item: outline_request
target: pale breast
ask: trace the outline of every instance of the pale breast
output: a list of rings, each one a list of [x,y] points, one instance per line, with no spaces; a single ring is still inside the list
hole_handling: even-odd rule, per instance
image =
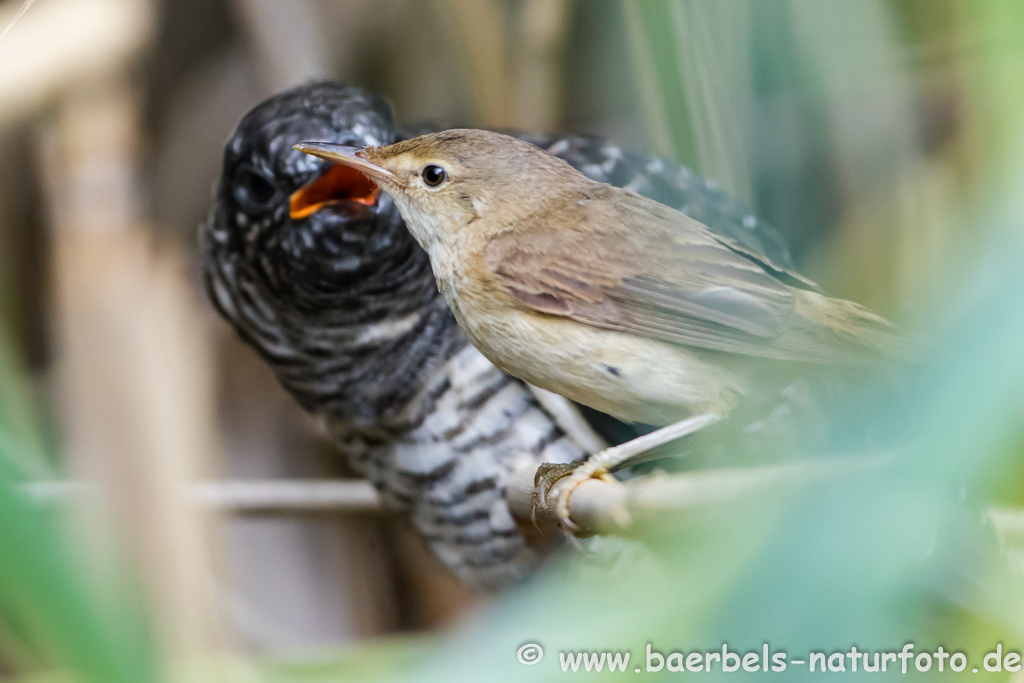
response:
[[[472,309],[474,299],[461,296],[461,310],[455,314],[471,342],[499,368],[528,382],[624,420],[658,425],[669,424],[694,413],[726,412],[734,407],[746,392],[743,379],[720,366],[703,361],[689,349],[619,332],[586,325],[571,320],[513,309],[503,311]]]

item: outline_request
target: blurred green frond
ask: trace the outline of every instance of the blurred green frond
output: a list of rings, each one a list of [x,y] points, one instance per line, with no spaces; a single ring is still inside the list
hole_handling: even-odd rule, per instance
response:
[[[52,458],[47,451],[41,423],[29,385],[25,378],[18,373],[14,355],[6,337],[0,328],[0,449],[5,455],[0,461],[0,467],[11,467],[22,476],[39,477],[49,475]]]
[[[22,670],[64,669],[77,674],[75,680],[109,683],[144,683],[155,679],[144,626],[129,591],[100,600],[85,565],[60,518],[34,504],[19,486],[40,470],[42,442],[23,378],[18,376],[4,344],[0,343],[0,550],[0,656]]]

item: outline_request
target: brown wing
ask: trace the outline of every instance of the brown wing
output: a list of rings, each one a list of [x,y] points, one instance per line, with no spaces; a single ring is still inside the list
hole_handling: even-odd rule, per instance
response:
[[[605,185],[572,198],[495,236],[485,249],[485,264],[519,304],[541,313],[568,317],[595,326],[621,330],[673,343],[780,360],[838,363],[848,362],[850,347],[832,327],[818,326],[800,314],[803,294],[818,291],[812,282],[725,238],[711,233],[705,226],[666,206]],[[569,226],[587,225],[585,232]]]

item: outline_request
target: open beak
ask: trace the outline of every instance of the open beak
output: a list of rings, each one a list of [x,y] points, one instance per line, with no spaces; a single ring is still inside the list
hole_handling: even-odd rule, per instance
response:
[[[290,214],[293,219],[306,218],[326,206],[343,202],[354,202],[371,208],[377,201],[381,191],[369,177],[373,176],[385,178],[393,176],[390,172],[371,163],[365,159],[361,148],[328,143],[298,143],[294,148],[334,163],[319,177],[311,181],[290,196]]]
[[[383,179],[390,179],[395,177],[388,169],[375,165],[367,159],[362,148],[330,143],[312,142],[302,142],[293,146],[296,150],[339,164],[353,168],[371,177]]]
[[[353,202],[368,207],[375,207],[381,190],[364,174],[350,167],[335,164],[329,166],[323,174],[307,183],[290,196],[289,208],[291,218],[297,220],[305,218],[326,207],[347,202]]]

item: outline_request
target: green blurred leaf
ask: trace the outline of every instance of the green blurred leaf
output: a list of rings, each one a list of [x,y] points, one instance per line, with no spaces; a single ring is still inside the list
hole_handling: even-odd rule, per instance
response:
[[[155,679],[145,631],[128,594],[101,603],[87,579],[89,574],[64,533],[58,518],[40,508],[18,487],[28,480],[26,463],[39,463],[37,423],[32,417],[31,402],[10,358],[0,354],[0,471],[0,648],[15,664],[32,669],[69,667],[80,674],[82,680],[110,683],[142,683]]]

